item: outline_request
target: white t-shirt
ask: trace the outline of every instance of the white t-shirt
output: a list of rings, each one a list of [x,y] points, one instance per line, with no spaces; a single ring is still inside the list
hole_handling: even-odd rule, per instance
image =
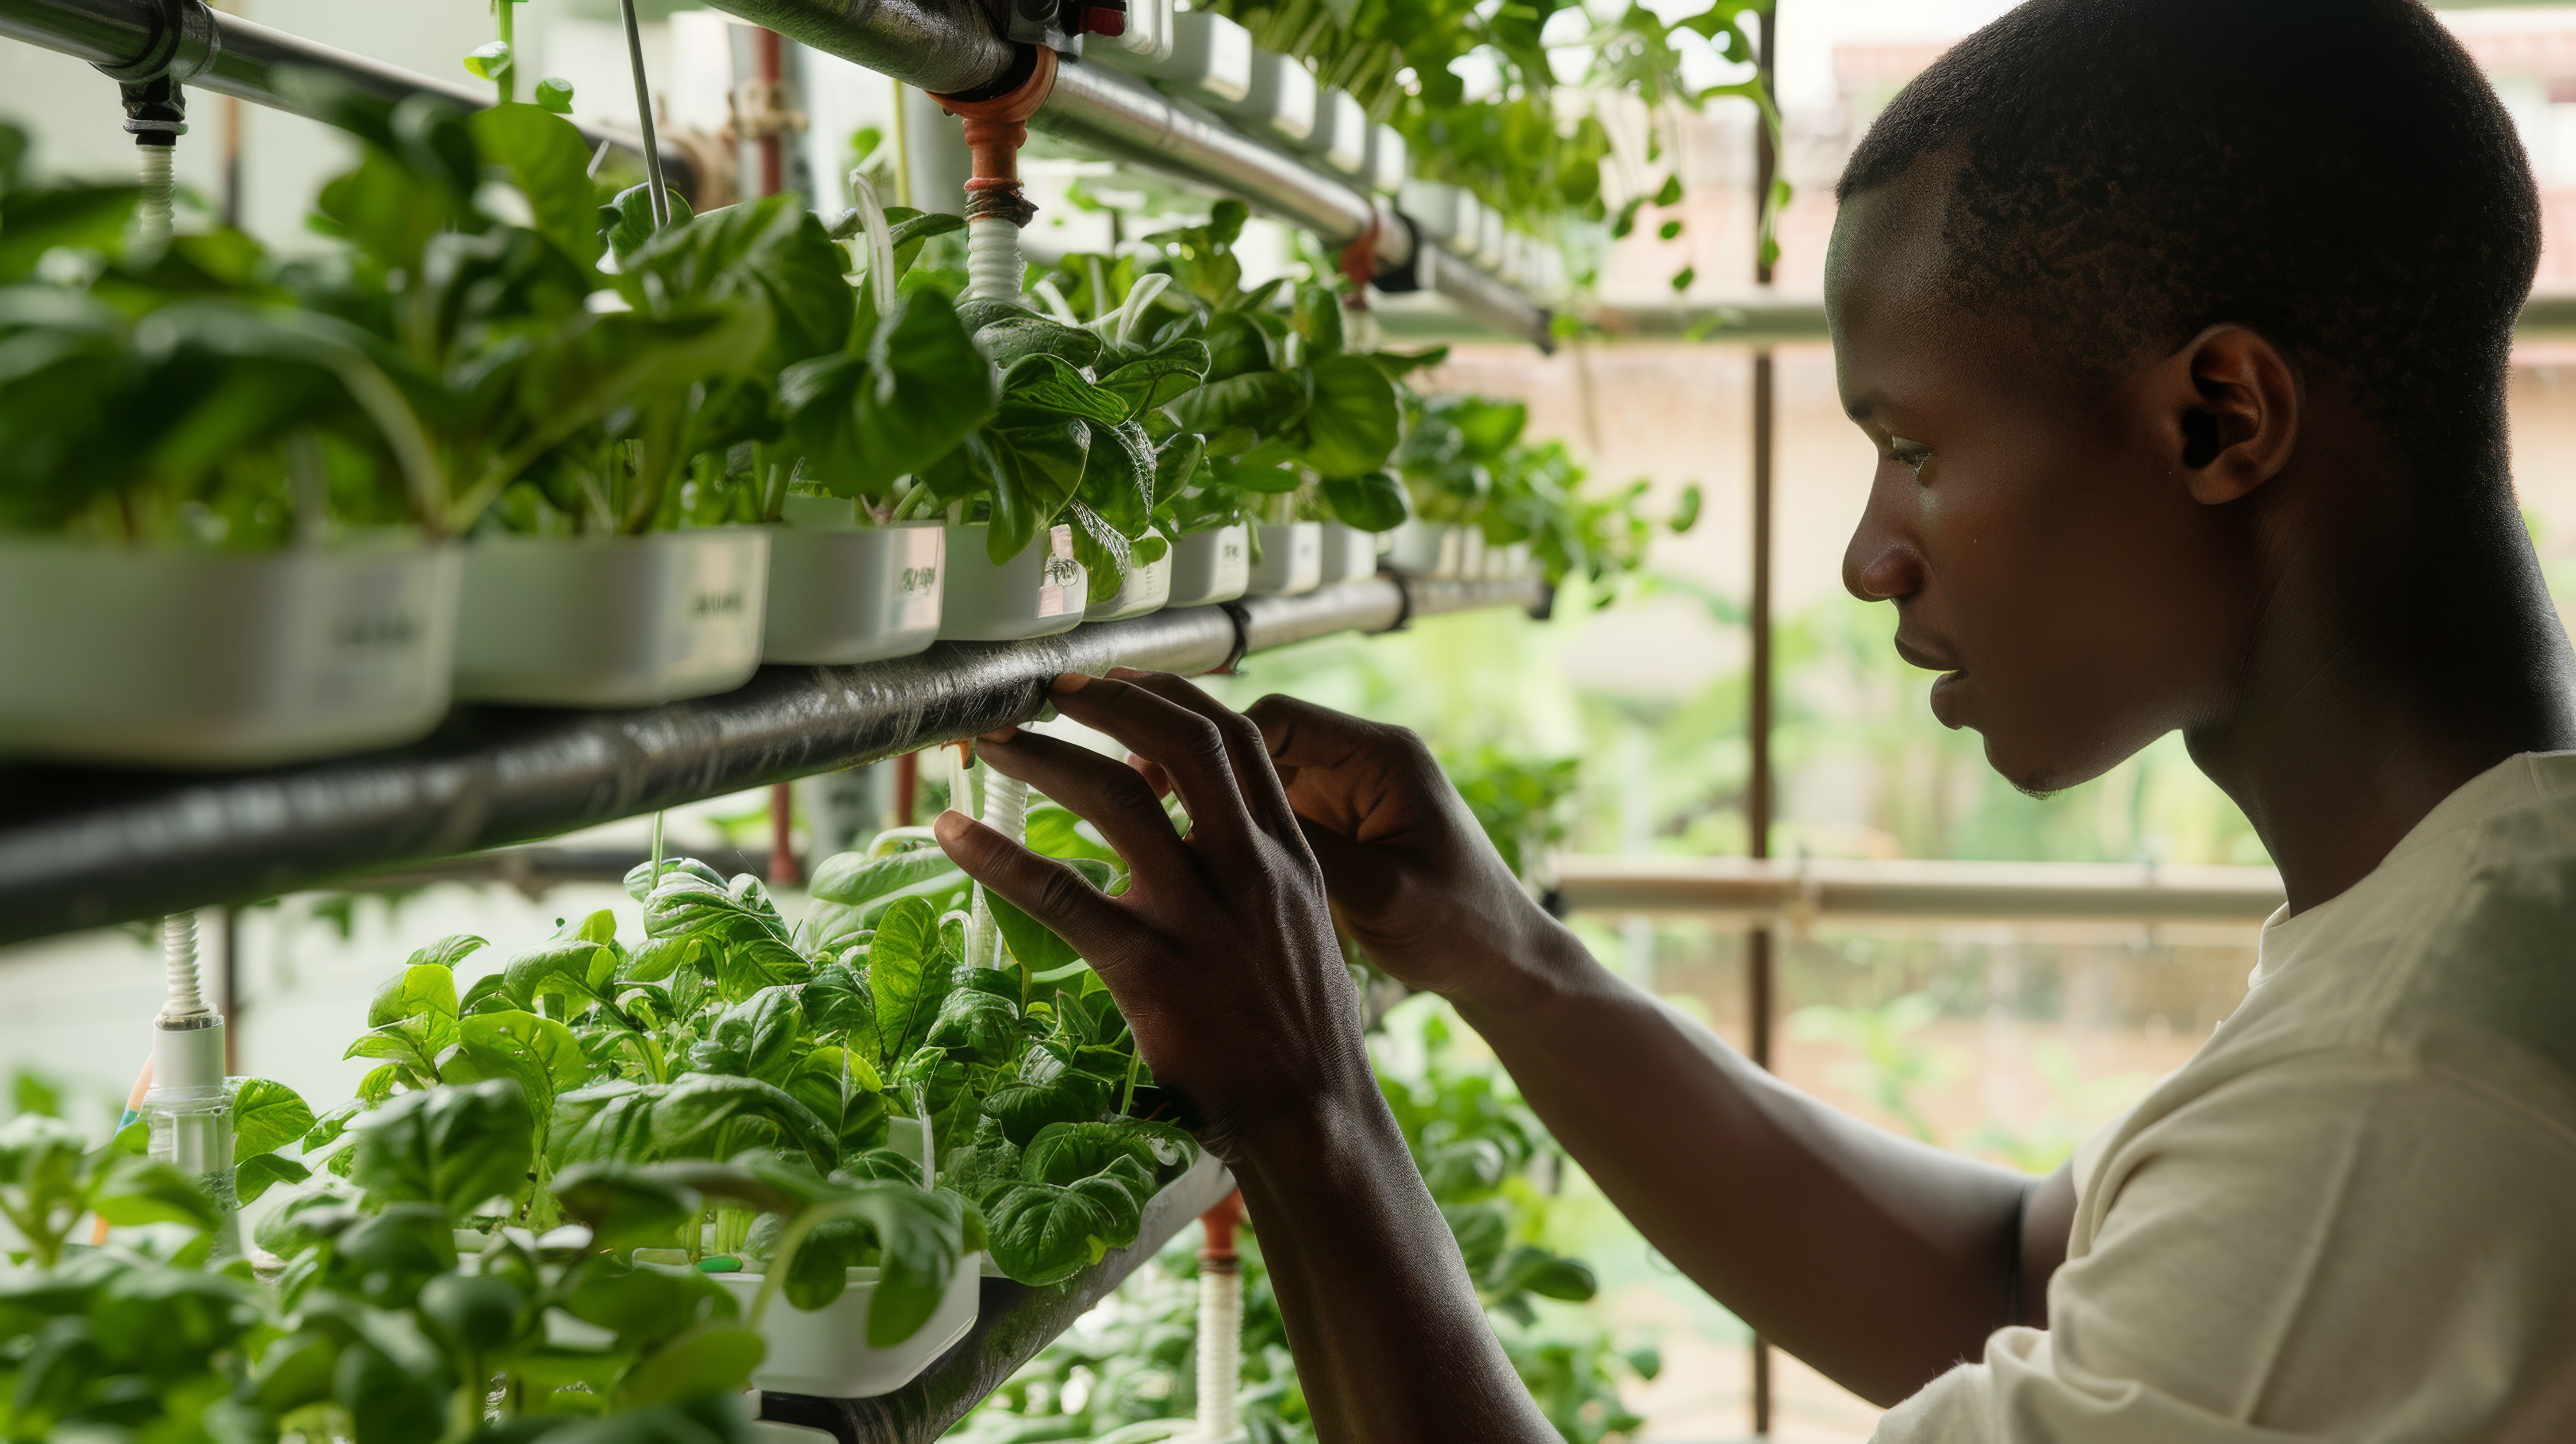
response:
[[[1876,1438],[1887,1443],[2249,1444],[2253,1441],[2576,1441],[2576,753],[2517,755],[2466,784],[2427,815],[2369,876],[2329,903],[2267,923],[2247,998],[2195,1057],[2165,1080],[2086,1157],[2067,1261],[2049,1284],[2050,1328],[1998,1330],[1980,1362],[1959,1365],[1884,1417]]]

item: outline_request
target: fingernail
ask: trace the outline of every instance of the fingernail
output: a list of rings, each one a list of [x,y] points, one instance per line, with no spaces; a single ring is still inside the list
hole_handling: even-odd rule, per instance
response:
[[[1019,733],[1019,728],[1015,725],[1007,725],[1003,727],[978,735],[981,742],[993,744],[1005,744],[1013,740]]]
[[[943,841],[952,840],[965,832],[969,820],[964,814],[954,809],[946,809],[934,820],[932,826],[934,833]]]
[[[1118,666],[1110,668],[1106,674],[1111,679],[1124,680],[1131,680],[1147,675],[1144,671],[1129,667]]]
[[[1051,685],[1051,690],[1057,692],[1071,692],[1080,690],[1093,680],[1089,675],[1078,672],[1067,672],[1058,675]]]

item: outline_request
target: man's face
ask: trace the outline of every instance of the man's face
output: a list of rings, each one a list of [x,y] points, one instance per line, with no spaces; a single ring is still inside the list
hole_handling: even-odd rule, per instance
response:
[[[2236,529],[2186,491],[2174,418],[2157,414],[2142,384],[2088,385],[2007,315],[1968,315],[1941,300],[1939,218],[1944,175],[1914,176],[1852,198],[1838,218],[1828,267],[1827,304],[1843,404],[1880,452],[1869,502],[1845,554],[1844,582],[1855,595],[1897,604],[1899,654],[1938,672],[1930,705],[1944,725],[1978,729],[1996,770],[2025,791],[2049,791],[2093,778],[2167,731],[2223,716],[2254,613],[2250,570]]]

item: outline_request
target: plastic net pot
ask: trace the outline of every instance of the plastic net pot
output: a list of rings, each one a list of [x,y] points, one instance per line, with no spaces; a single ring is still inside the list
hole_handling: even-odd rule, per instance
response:
[[[1161,557],[1150,563],[1132,564],[1119,589],[1108,597],[1091,603],[1085,608],[1084,619],[1096,621],[1119,620],[1143,616],[1162,609],[1168,604],[1172,588],[1175,549],[1167,543]]]
[[[1306,150],[1320,157],[1330,168],[1346,176],[1365,180],[1371,140],[1368,114],[1354,97],[1338,87],[1324,87],[1318,91],[1314,125],[1302,143]]]
[[[862,528],[851,523],[852,504],[837,499],[790,497],[786,525],[772,531],[762,660],[778,663],[840,665],[914,655],[936,640],[941,620],[944,528],[935,521]]]
[[[244,553],[91,546],[48,537],[0,540],[0,751],[127,765],[194,767],[256,766],[410,742],[436,727],[449,702],[460,566],[458,549],[385,536],[338,547]]]
[[[1169,53],[1149,60],[1113,51],[1109,56],[1112,62],[1162,81],[1173,88],[1219,108],[1242,102],[1249,95],[1254,48],[1249,32],[1237,22],[1205,10],[1173,13]]]
[[[1388,195],[1395,195],[1406,189],[1409,183],[1409,149],[1404,137],[1391,126],[1377,125],[1372,128],[1367,165],[1366,178],[1371,188]]]
[[[1338,522],[1321,524],[1319,583],[1326,585],[1375,575],[1380,535]]]
[[[1172,545],[1173,571],[1167,605],[1174,607],[1207,605],[1243,597],[1251,576],[1248,526],[1238,524],[1186,534]]]
[[[844,1293],[818,1311],[796,1310],[782,1295],[772,1300],[759,1325],[767,1354],[751,1380],[761,1390],[833,1398],[867,1398],[889,1393],[906,1385],[969,1331],[977,1318],[982,1254],[961,1258],[931,1319],[908,1339],[881,1349],[866,1343],[866,1317],[878,1282],[876,1268],[850,1268]],[[709,1275],[733,1294],[747,1318],[764,1278],[755,1273]]]
[[[1017,640],[1056,634],[1073,628],[1083,620],[1088,588],[1087,571],[1073,556],[1070,526],[1058,525],[1041,535],[1016,556],[996,565],[987,558],[985,523],[946,526],[945,571],[939,639],[983,641]]]
[[[486,536],[467,543],[455,686],[459,698],[540,705],[593,706],[647,705],[729,691],[748,680],[760,663],[771,537],[765,527],[722,527],[632,536],[581,538]]]
[[[1386,564],[1401,575],[1412,577],[1429,577],[1443,574],[1443,565],[1454,565],[1456,527],[1447,524],[1409,519],[1389,533],[1389,545],[1385,555]]]
[[[1254,596],[1291,595],[1313,590],[1320,582],[1322,562],[1322,524],[1315,522],[1297,522],[1281,524],[1264,524],[1261,530],[1261,557],[1254,565],[1247,593]]]
[[[1294,144],[1304,142],[1316,127],[1318,89],[1313,74],[1297,59],[1273,52],[1254,50],[1251,60],[1249,90],[1241,100],[1220,105],[1266,135]]]
[[[1428,236],[1444,242],[1457,232],[1463,193],[1459,188],[1437,181],[1405,180],[1398,193],[1397,206],[1402,213],[1412,218]]]

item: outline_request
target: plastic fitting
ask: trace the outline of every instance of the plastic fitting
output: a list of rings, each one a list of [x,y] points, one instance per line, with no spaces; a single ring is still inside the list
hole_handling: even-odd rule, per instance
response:
[[[1026,123],[1050,95],[1058,66],[1055,51],[1033,46],[1029,73],[1010,89],[988,98],[967,99],[952,95],[933,96],[945,111],[960,118],[971,159],[965,212],[968,223],[968,296],[978,299],[1017,300],[1024,271],[1017,232],[1035,217],[1035,207],[1024,197],[1016,157],[1027,136]]]

